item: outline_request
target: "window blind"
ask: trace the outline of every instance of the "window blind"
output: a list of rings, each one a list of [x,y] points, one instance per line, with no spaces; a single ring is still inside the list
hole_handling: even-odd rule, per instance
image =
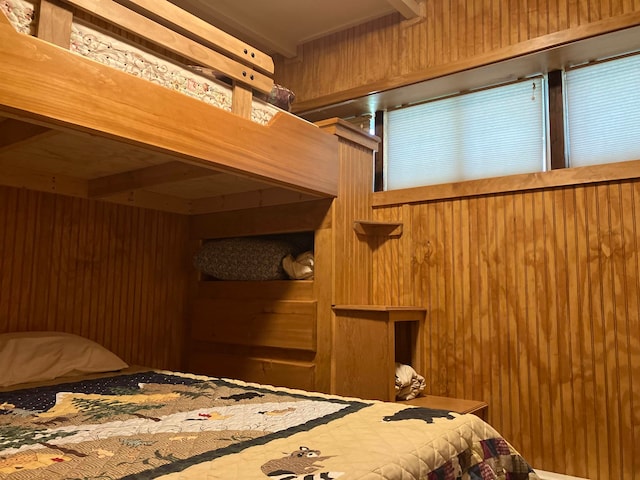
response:
[[[568,139],[568,156],[570,166],[574,167],[640,159],[640,54],[571,69],[565,73],[566,117]]]
[[[389,190],[522,173],[543,171],[546,158],[544,100],[541,76],[520,82],[433,101],[387,112],[385,116],[385,189]]]

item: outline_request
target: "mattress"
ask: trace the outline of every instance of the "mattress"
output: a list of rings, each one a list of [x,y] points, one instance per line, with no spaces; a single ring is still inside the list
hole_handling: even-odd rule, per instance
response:
[[[147,50],[138,47],[117,36],[112,32],[103,31],[85,22],[74,19],[71,35],[70,51],[77,54],[192,97],[227,111],[232,111],[232,91],[229,85],[198,73],[192,69]],[[0,7],[16,30],[27,35],[35,35],[37,21],[35,4],[25,0],[0,0]],[[280,109],[259,99],[254,99],[252,103],[251,120],[265,126]]]
[[[384,479],[388,480],[437,479],[537,479],[536,474],[512,446],[489,425],[475,416],[389,403],[341,397],[167,371],[142,370],[95,377],[76,377],[55,383],[0,392],[0,479],[116,479],[143,478],[180,479],[288,479]]]

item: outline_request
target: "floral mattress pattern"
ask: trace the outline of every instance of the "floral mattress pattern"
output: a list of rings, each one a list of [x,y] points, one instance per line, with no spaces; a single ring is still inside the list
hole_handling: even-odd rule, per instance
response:
[[[489,426],[476,417],[391,403],[371,402],[250,384],[235,381],[168,372],[148,371],[18,390],[0,393],[0,479],[118,479],[127,478],[200,479],[353,479],[536,479],[536,475],[512,447]]]

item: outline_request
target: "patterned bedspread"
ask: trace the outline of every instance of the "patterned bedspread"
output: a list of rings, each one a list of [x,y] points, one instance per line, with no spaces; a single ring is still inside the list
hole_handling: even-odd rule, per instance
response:
[[[513,480],[538,478],[529,466],[496,431],[476,417],[391,403],[372,402],[171,372],[149,371],[0,393],[0,479],[117,479],[126,478],[276,480],[382,479],[393,480],[503,479]]]

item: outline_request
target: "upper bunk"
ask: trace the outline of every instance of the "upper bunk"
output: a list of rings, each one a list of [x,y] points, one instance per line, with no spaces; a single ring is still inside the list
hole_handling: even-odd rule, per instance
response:
[[[184,214],[195,214],[334,197],[338,187],[338,140],[314,125],[262,100],[273,93],[273,63],[271,58],[164,0],[5,0],[0,3],[0,115],[0,184],[116,202]]]

